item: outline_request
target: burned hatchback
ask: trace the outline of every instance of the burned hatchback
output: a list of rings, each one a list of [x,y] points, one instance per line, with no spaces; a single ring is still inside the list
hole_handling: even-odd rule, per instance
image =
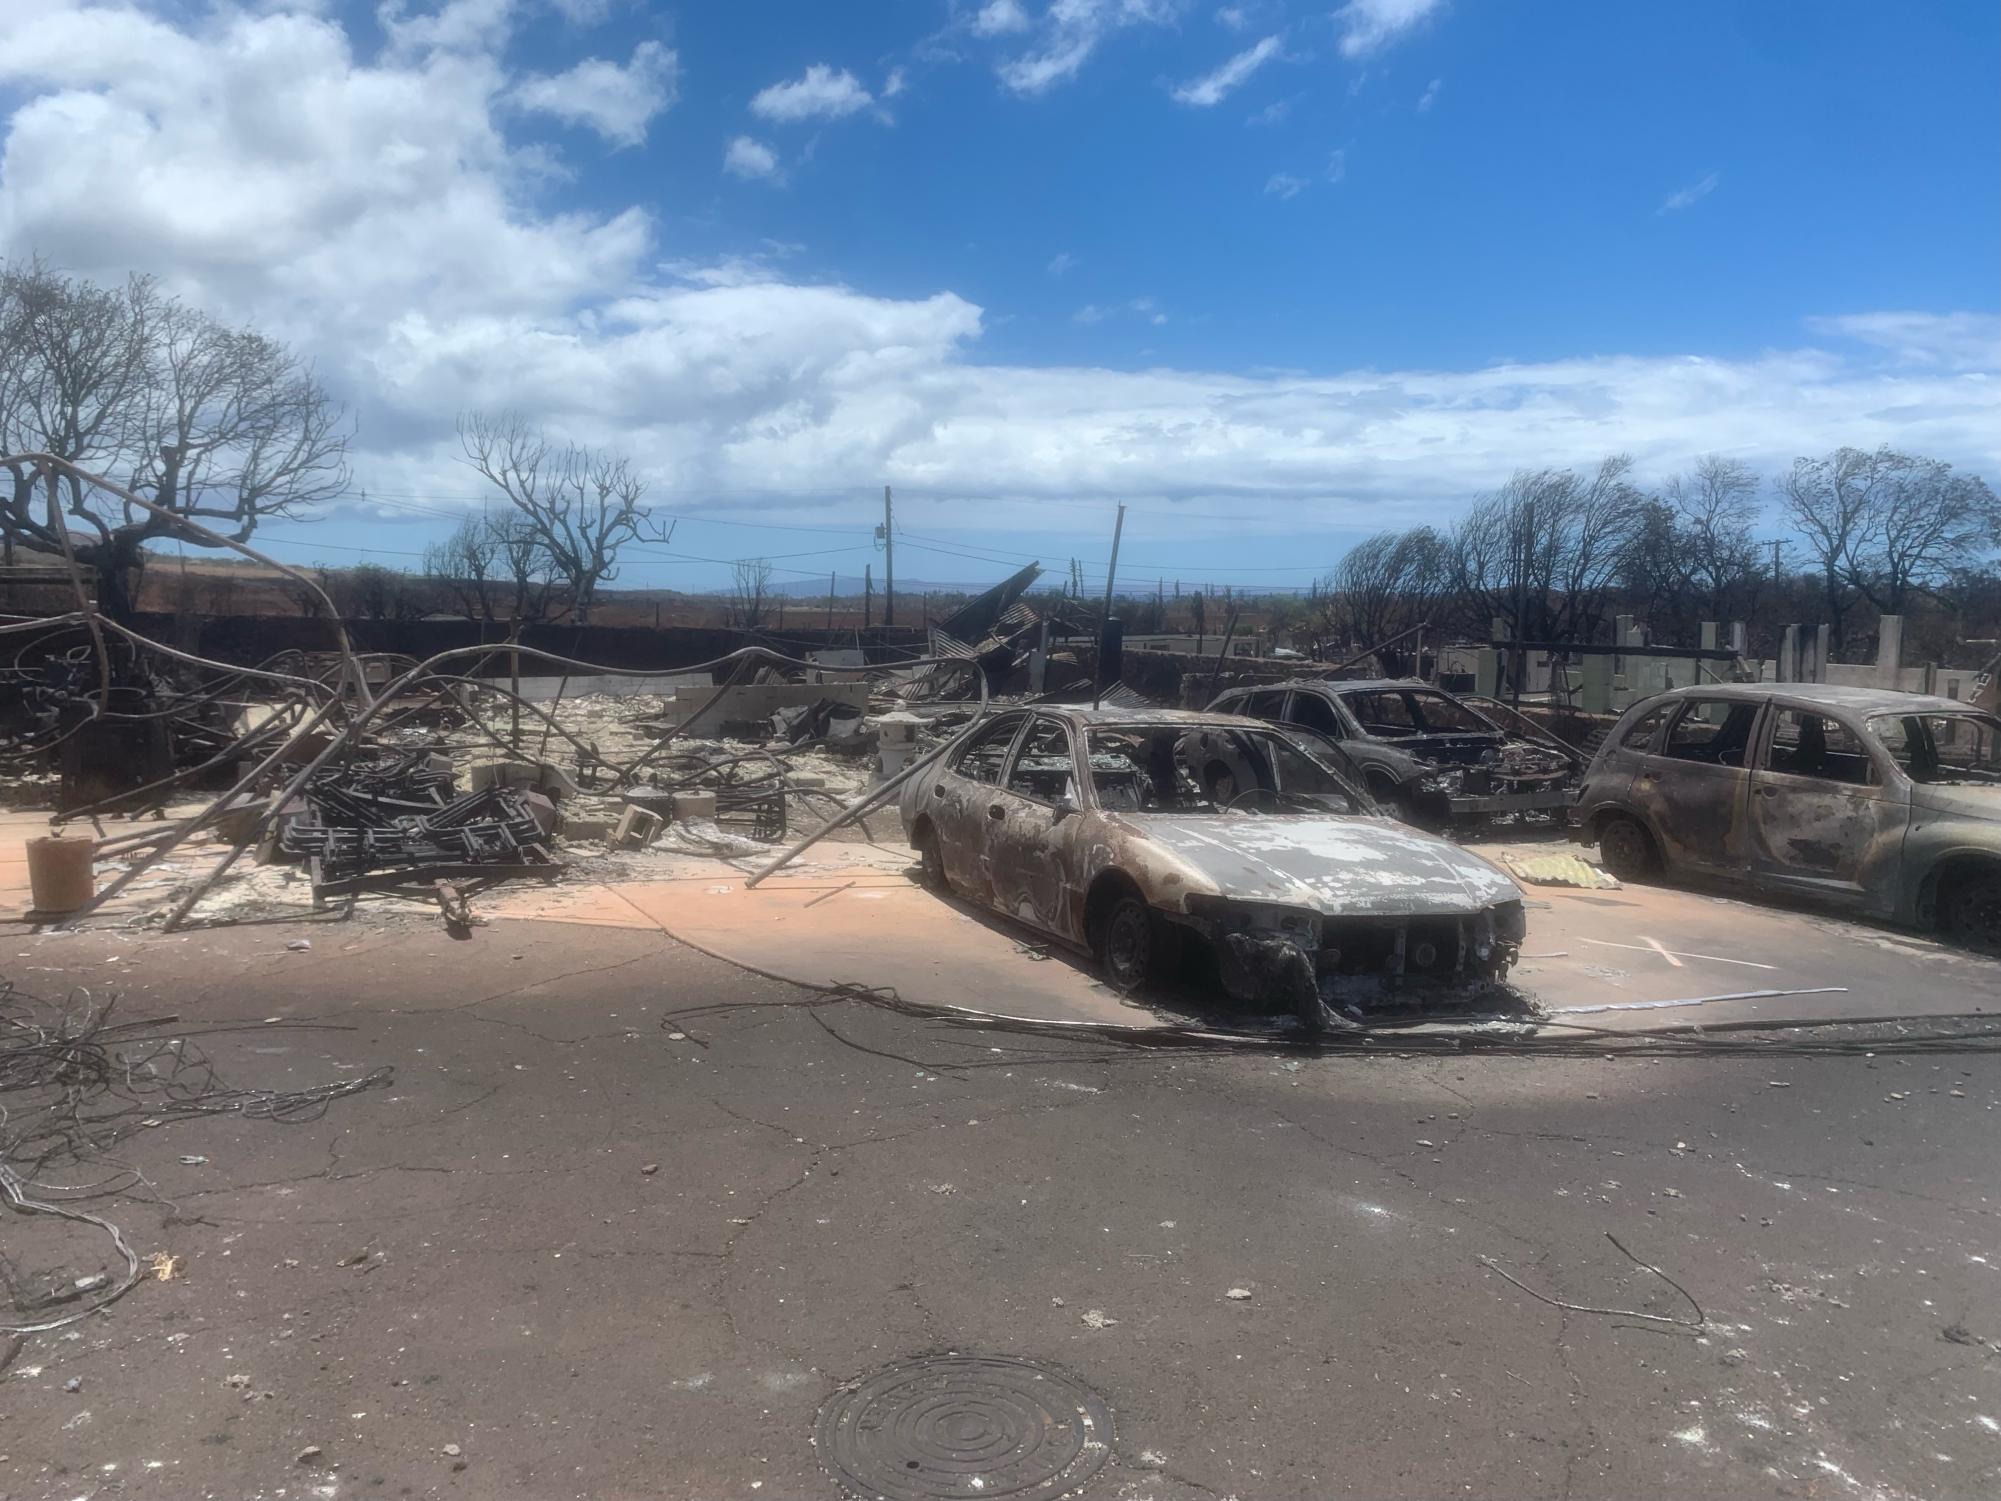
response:
[[[1203,713],[1047,707],[993,714],[905,786],[901,817],[929,885],[1008,915],[1097,958],[1108,981],[1121,991],[1209,969],[1236,1003],[1296,1014],[1313,1028],[1436,1009],[1487,1008],[1526,931],[1522,895],[1509,876],[1465,849],[1376,815],[1369,796],[1313,750],[1318,741],[1248,719]]]
[[[1780,893],[1919,928],[1935,928],[1989,954],[2001,954],[2001,719],[1946,697],[1800,682],[1677,688],[1637,703],[1626,711],[1590,764],[1573,818],[1573,838],[1597,843],[1605,867],[1624,879],[1682,876]]]
[[[1582,758],[1573,750],[1496,701],[1472,702],[1417,680],[1300,680],[1287,683],[1234,689],[1215,698],[1209,710],[1305,727],[1336,742],[1357,768],[1373,798],[1408,823],[1440,829],[1502,814],[1532,814],[1560,819],[1572,800]]]

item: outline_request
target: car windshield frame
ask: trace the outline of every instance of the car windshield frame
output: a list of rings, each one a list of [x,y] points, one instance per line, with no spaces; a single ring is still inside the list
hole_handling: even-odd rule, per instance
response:
[[[1874,751],[1913,782],[1922,785],[2001,786],[2001,716],[1968,705],[1947,709],[1923,711],[1887,709],[1872,711],[1861,717],[1862,726]],[[1995,742],[1994,769],[1984,773],[1970,768],[1957,774],[1942,774],[1933,722],[1942,720],[1966,720],[1984,727]],[[1908,759],[1885,740],[1879,726],[1886,721],[1902,726],[1908,749]],[[1920,729],[1914,740],[1909,731],[1913,723]]]
[[[1289,732],[1292,726],[1269,723],[1239,724],[1226,720],[1200,719],[1187,721],[1092,722],[1081,725],[1082,793],[1091,809],[1137,817],[1162,816],[1221,816],[1227,812],[1263,811],[1265,816],[1367,817],[1379,812],[1364,788],[1315,745]],[[1308,810],[1297,806],[1255,811],[1242,805],[1232,811],[1209,801],[1194,807],[1127,808],[1108,805],[1101,794],[1094,741],[1103,734],[1173,735],[1177,742],[1202,731],[1242,736],[1255,742],[1273,742],[1308,761],[1333,784],[1350,806],[1345,810],[1325,807]],[[1333,797],[1335,793],[1291,793],[1302,798]],[[1276,796],[1288,796],[1281,784]],[[1309,732],[1317,742],[1326,738]],[[1233,795],[1240,796],[1252,789],[1245,788]]]

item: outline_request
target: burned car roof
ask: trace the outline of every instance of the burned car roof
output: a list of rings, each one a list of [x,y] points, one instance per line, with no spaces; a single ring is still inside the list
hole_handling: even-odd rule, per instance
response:
[[[1692,685],[1675,688],[1649,697],[1645,702],[1694,698],[1761,702],[1778,696],[1858,713],[1893,712],[1933,714],[1973,711],[1975,706],[1942,696],[1904,692],[1899,690],[1801,682],[1763,682],[1759,683]]]
[[[1106,727],[1160,725],[1218,725],[1253,730],[1269,731],[1276,728],[1268,722],[1243,716],[1192,710],[1178,710],[1108,706],[1094,709],[1087,706],[1061,705],[1017,706],[1024,710],[1031,708],[1035,713],[1061,718],[1083,727]]]
[[[1334,679],[1322,678],[1296,678],[1278,682],[1258,684],[1238,691],[1322,690],[1339,693],[1362,691],[1413,690],[1439,694],[1449,698],[1458,696],[1427,682],[1416,679]]]

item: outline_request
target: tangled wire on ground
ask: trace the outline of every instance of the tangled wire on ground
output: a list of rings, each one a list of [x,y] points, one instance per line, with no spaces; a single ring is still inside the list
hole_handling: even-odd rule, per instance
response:
[[[0,1200],[16,1213],[46,1215],[94,1226],[110,1238],[124,1269],[115,1279],[82,1278],[69,1287],[33,1298],[2,1251],[0,1272],[21,1314],[75,1302],[82,1304],[58,1316],[26,1322],[0,1322],[0,1334],[24,1335],[59,1328],[107,1308],[141,1280],[140,1260],[115,1224],[77,1205],[123,1191],[144,1179],[109,1155],[132,1131],[198,1116],[226,1115],[286,1122],[316,1121],[336,1099],[388,1085],[394,1073],[387,1065],[350,1079],[299,1090],[244,1089],[226,1084],[194,1037],[238,1028],[180,1029],[174,1015],[114,1022],[117,997],[99,1003],[80,988],[60,1001],[34,996],[0,980]],[[100,1163],[115,1169],[95,1184],[55,1184],[42,1181],[62,1168]]]

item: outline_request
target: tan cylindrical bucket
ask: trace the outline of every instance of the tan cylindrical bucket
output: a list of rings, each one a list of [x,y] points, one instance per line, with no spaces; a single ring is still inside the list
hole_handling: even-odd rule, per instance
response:
[[[72,912],[84,906],[94,895],[93,841],[88,838],[64,838],[51,836],[29,840],[27,847],[28,865],[34,912],[51,914]]]

